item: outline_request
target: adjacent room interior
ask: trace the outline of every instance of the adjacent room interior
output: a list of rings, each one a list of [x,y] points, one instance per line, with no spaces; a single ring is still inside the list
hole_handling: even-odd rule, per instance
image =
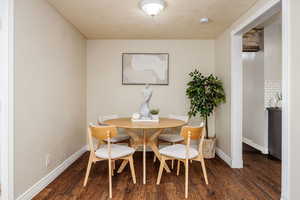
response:
[[[260,24],[243,35],[243,52],[242,56],[243,60],[243,148],[244,166],[260,166],[257,168],[265,168],[270,169],[265,171],[263,176],[266,178],[265,182],[272,182],[277,189],[280,190],[281,184],[281,171],[282,149],[282,112],[281,108],[282,104],[282,25],[282,13],[278,12]]]
[[[232,144],[232,98],[231,49],[232,31],[237,27],[248,22],[255,13],[270,4],[279,6],[281,1],[261,0],[199,1],[137,0],[122,2],[107,0],[82,1],[78,0],[27,0],[14,2],[14,56],[13,87],[14,109],[13,113],[14,141],[14,199],[185,199],[281,199],[282,173],[281,109],[282,95],[282,12],[278,12],[243,35],[242,58],[242,116],[243,166],[239,170],[234,166]]]

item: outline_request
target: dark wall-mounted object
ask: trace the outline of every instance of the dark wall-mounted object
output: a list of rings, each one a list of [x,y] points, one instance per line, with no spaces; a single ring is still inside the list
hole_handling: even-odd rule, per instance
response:
[[[267,108],[268,112],[268,146],[269,154],[272,156],[281,160],[282,152],[282,113],[281,109],[277,108]]]

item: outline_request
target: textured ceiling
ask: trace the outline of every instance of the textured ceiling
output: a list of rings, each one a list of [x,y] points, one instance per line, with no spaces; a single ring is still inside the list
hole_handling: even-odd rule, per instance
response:
[[[147,16],[138,6],[138,0],[48,0],[54,7],[88,39],[212,39],[222,32],[251,7],[257,0],[166,0],[167,6],[165,10],[157,16],[153,17]],[[199,19],[203,17],[207,17],[212,21],[207,24],[200,24]]]

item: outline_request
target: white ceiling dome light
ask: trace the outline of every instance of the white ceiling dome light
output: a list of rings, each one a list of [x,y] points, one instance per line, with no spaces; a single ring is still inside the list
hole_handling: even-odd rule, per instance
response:
[[[166,4],[164,0],[141,0],[140,2],[140,6],[143,11],[147,14],[151,16],[155,16],[157,15],[165,8]]]
[[[199,21],[201,22],[199,23],[205,23],[203,24],[208,23],[209,23],[210,19],[209,21],[209,18],[205,17],[203,19],[202,17]]]

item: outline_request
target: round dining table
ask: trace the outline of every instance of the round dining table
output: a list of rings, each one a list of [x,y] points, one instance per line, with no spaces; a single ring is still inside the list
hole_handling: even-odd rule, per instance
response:
[[[118,118],[104,121],[105,124],[117,126],[115,127],[119,128],[123,128],[125,131],[133,140],[132,145],[133,148],[137,149],[138,146],[143,146],[143,184],[146,184],[146,147],[149,146],[153,151],[158,159],[161,160],[159,149],[156,142],[155,142],[157,138],[165,129],[170,128],[175,128],[183,126],[187,123],[183,121],[175,119],[165,118],[160,118],[158,122],[132,121],[131,118]],[[117,173],[121,173],[129,161],[123,161]],[[165,164],[165,169],[169,174],[170,170],[167,164]],[[141,135],[134,130],[142,130],[142,135]]]

